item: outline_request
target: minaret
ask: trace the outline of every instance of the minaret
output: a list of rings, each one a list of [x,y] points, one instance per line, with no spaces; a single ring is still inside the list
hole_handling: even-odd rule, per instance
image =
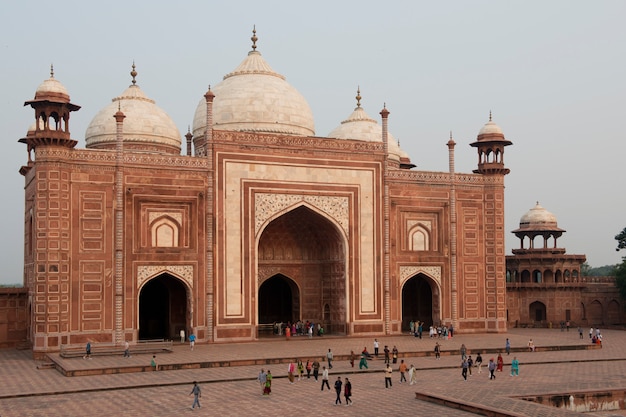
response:
[[[114,278],[115,286],[115,339],[114,343],[120,346],[125,339],[123,332],[124,302],[124,167],[123,161],[124,157],[123,140],[123,121],[126,116],[121,110],[120,102],[118,102],[118,110],[113,116],[116,122],[116,153],[115,176],[115,208],[114,212],[115,242],[115,274]],[[134,63],[132,73],[134,83],[135,72]]]
[[[390,213],[389,188],[387,174],[388,176],[388,116],[390,113],[386,108],[385,104],[380,113],[382,120],[382,137],[384,153],[383,176],[383,196],[384,236],[383,249],[384,253],[383,262],[384,300],[384,328],[387,335],[391,334],[391,319],[390,292],[391,290],[390,271]]]
[[[449,251],[450,257],[451,291],[451,319],[453,327],[458,329],[458,303],[457,274],[457,219],[456,196],[456,179],[455,166],[454,149],[456,144],[452,136],[452,132],[450,132],[450,138],[447,144],[449,152],[450,197],[449,195],[450,217],[450,246]]]

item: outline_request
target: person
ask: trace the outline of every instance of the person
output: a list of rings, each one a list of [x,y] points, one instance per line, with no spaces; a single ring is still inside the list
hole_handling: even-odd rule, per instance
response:
[[[388,362],[385,371],[385,388],[388,388],[392,386],[392,369],[389,363]]]
[[[483,360],[480,351],[476,357],[475,364],[478,369],[478,373],[480,374],[481,372],[481,368]]]
[[[194,349],[196,338],[195,334],[191,333],[189,336],[190,349],[193,351]]]
[[[568,319],[566,322],[566,331],[569,332],[570,325],[570,321]]]
[[[519,376],[519,362],[516,357],[514,357],[511,363],[511,376]]]
[[[509,338],[506,338],[505,347],[506,354],[509,355],[511,347]]]
[[[313,324],[310,324],[308,327],[308,336],[310,340],[313,336]]]
[[[503,359],[501,355],[502,354],[498,354],[497,361],[497,369],[495,369],[499,372],[502,372],[503,368]]]
[[[179,334],[180,336],[180,340],[181,344],[185,342],[185,330],[183,329],[181,329]]]
[[[403,359],[401,362],[399,366],[400,378],[400,383],[407,382],[405,374],[407,370],[407,366]]]
[[[582,339],[583,339],[583,330],[581,326],[578,326],[579,338]]]
[[[472,369],[473,363],[474,363],[472,358],[471,355],[469,355],[467,360],[468,364],[468,370],[470,377],[472,374]]]
[[[318,381],[318,377],[319,373],[320,363],[315,359],[312,364],[313,374],[315,381]]]
[[[593,326],[592,326],[589,331],[589,337],[591,340],[594,330]]]
[[[396,346],[394,344],[392,351],[392,358],[393,364],[396,364],[398,359],[398,350]]]
[[[290,384],[293,384],[294,382],[294,375],[296,367],[296,365],[292,362],[290,361],[288,365],[288,379]]]
[[[374,354],[377,358],[378,357],[379,351],[379,343],[376,338],[374,341]]]
[[[383,353],[384,351],[385,364],[389,364],[390,362],[390,351],[387,345],[385,345],[384,348]]]
[[[355,355],[353,350],[351,350],[349,361],[350,364],[352,368],[354,367]]]
[[[158,364],[156,359],[156,355],[153,355],[150,364],[153,371],[158,371]]]
[[[466,356],[467,350],[465,344],[462,344],[460,348],[461,358],[463,360],[467,359],[466,358]]]
[[[416,370],[413,364],[412,363],[408,371],[409,377],[409,384],[412,385],[416,383],[417,381],[416,375],[417,376]]]
[[[308,358],[305,366],[307,374],[307,379],[310,379],[312,368],[312,364],[310,360]]]
[[[129,348],[130,346],[128,341],[125,341],[124,346],[124,357],[129,359],[130,355],[131,357]]]
[[[435,354],[435,357],[438,361],[440,358],[440,346],[438,342],[436,342],[434,350]]]
[[[530,352],[534,352],[535,351],[535,347],[534,343],[532,339],[530,339],[528,343],[528,347]]]
[[[334,384],[334,387],[336,391],[336,396],[335,405],[339,405],[343,402],[341,402],[342,384],[343,386],[342,382],[341,377],[338,377]]]
[[[321,391],[323,391],[325,385],[330,391],[330,388],[328,380],[328,375],[329,377],[328,371],[324,365],[322,373],[322,380]]]
[[[464,358],[461,360],[462,376],[465,379],[463,380],[467,380],[468,368],[468,362],[467,358]]]
[[[262,368],[258,375],[257,380],[259,381],[261,390],[261,395],[264,395],[265,393],[265,389],[267,378],[267,376],[263,369]]]
[[[423,322],[419,322],[417,332],[419,339],[422,339],[423,327]]]
[[[272,377],[271,371],[268,369],[266,376],[265,388],[264,389],[263,395],[267,395],[268,397],[271,393]]]
[[[304,373],[304,366],[301,360],[299,358],[297,361],[298,381],[302,380]]]
[[[86,344],[85,350],[86,354],[83,357],[83,359],[91,359],[91,342],[89,339]]]
[[[326,354],[328,365],[328,369],[332,369],[333,354],[330,348],[328,349],[328,353]]]
[[[452,338],[453,337],[454,329],[452,324],[450,324],[448,331],[449,338]]]
[[[344,391],[344,395],[346,403],[346,407],[352,405],[351,394],[352,396],[352,388],[351,383],[347,377],[345,378]]]
[[[360,357],[359,369],[362,369],[364,366],[367,370],[368,368],[367,357],[366,355],[362,353],[361,358]]]
[[[413,335],[415,334],[415,323],[412,319],[409,324],[410,330],[410,334]]]
[[[194,380],[192,389],[189,395],[194,395],[194,400],[191,409],[195,409],[196,404],[198,408],[202,408],[199,402],[199,398],[201,398],[201,391],[200,387],[196,381],[195,382]]]
[[[372,357],[372,355],[368,352],[366,347],[365,346],[362,352],[362,355],[365,355],[366,359],[371,359]]]
[[[495,375],[496,365],[493,358],[490,358],[488,365],[488,369],[490,373],[490,375],[489,379],[495,379],[496,377]]]

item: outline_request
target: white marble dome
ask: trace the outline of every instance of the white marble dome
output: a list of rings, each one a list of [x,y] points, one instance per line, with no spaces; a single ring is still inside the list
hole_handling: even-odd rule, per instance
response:
[[[556,216],[544,208],[537,202],[536,206],[531,209],[520,218],[520,228],[526,230],[535,230],[558,229]]]
[[[35,95],[35,100],[45,95],[53,94],[57,94],[67,96],[69,101],[69,94],[64,85],[60,82],[51,74],[50,78],[47,79],[42,82],[37,89]]]
[[[255,48],[253,43],[253,49],[238,67],[232,72],[226,75],[223,80],[212,88],[215,98],[213,104],[213,120],[215,129],[237,131],[279,133],[292,135],[311,136],[315,134],[312,111],[304,97],[279,74],[274,71]],[[202,97],[196,109],[193,122],[193,134],[194,138],[204,135],[206,128],[206,101]]]
[[[369,141],[374,142],[382,142],[382,126],[375,120],[370,117],[360,105],[360,95],[357,95],[357,106],[349,117],[340,123],[341,124],[329,133],[326,137],[340,139]],[[390,159],[398,161],[402,158],[408,158],[408,155],[400,148],[396,139],[388,131],[388,150]]]
[[[113,98],[111,103],[97,113],[90,123],[85,133],[86,147],[94,149],[114,149],[116,141],[116,123],[114,116],[118,109],[122,111],[126,117],[123,121],[123,134],[124,146],[134,150],[142,150],[152,152],[162,152],[172,154],[180,154],[181,146],[181,136],[175,124],[168,114],[155,104],[154,100],[149,99],[135,82],[133,74],[133,83],[120,96]]]
[[[489,134],[498,134],[503,135],[502,129],[494,122],[491,120],[491,116],[490,115],[490,120],[482,127],[478,134],[480,137],[480,135]]]

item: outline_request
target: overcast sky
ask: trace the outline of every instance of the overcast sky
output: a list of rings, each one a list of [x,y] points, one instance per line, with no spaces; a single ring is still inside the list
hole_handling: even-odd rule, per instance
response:
[[[557,242],[571,254],[586,254],[589,264],[594,267],[621,262],[614,238],[626,225],[626,198],[623,169],[626,152],[625,128],[626,110],[626,2],[620,1],[369,1],[118,1],[64,1],[59,4],[36,0],[4,2],[0,19],[0,123],[5,141],[1,159],[3,197],[0,250],[0,284],[22,282],[23,264],[24,179],[17,171],[27,160],[26,146],[17,142],[35,120],[32,108],[22,106],[48,76],[53,63],[55,77],[67,87],[72,102],[83,107],[69,120],[72,137],[84,148],[84,131],[95,114],[129,86],[131,65],[136,62],[138,84],[176,123],[182,136],[192,122],[195,108],[210,84],[215,85],[244,59],[251,46],[251,29],[256,25],[259,50],[270,65],[306,97],[313,111],[317,136],[325,136],[354,110],[357,85],[361,88],[362,106],[376,120],[385,102],[389,111],[389,130],[421,171],[448,171],[447,142],[451,132],[456,143],[456,171],[469,173],[477,164],[477,150],[469,146],[493,111],[493,118],[513,145],[505,149],[504,164],[512,170],[506,178],[506,216],[507,254],[520,243],[510,231],[519,226],[519,219],[538,202],[558,217],[558,226],[568,231]]]

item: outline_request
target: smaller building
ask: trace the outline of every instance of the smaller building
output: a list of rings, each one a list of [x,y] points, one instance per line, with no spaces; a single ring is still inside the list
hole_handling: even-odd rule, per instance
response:
[[[581,269],[586,260],[586,255],[566,254],[565,248],[558,248],[557,240],[566,231],[558,227],[556,217],[538,203],[521,217],[518,229],[512,231],[520,240],[520,248],[512,250],[513,255],[506,256],[507,316],[509,326],[557,326],[569,322],[571,326],[605,326],[623,323],[623,317],[620,298],[613,277],[583,277]]]

